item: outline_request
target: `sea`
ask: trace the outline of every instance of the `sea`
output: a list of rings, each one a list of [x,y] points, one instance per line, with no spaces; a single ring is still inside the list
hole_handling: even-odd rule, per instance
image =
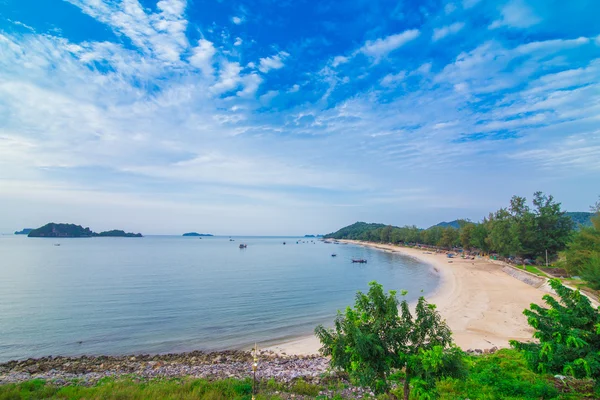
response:
[[[2,235],[0,239],[0,362],[33,357],[68,355],[162,354],[198,350],[208,351],[245,348],[255,343],[265,346],[312,334],[317,325],[331,326],[337,312],[353,304],[357,290],[367,291],[369,281],[378,281],[387,290],[408,290],[407,298],[412,301],[435,290],[440,279],[431,267],[410,257],[355,245],[326,243],[315,238],[293,237],[209,237],[149,236],[142,238],[30,238],[19,235]],[[367,264],[353,263],[355,258],[367,259]],[[248,245],[243,249],[238,248],[241,243]]]

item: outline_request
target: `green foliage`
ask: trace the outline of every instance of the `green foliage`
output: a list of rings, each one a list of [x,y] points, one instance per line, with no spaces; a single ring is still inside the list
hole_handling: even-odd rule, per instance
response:
[[[547,250],[550,259],[555,258],[558,252],[564,250],[571,237],[574,226],[573,220],[561,208],[560,203],[555,202],[553,196],[547,196],[540,192],[535,192],[533,198],[533,208],[527,205],[525,197],[514,196],[511,200],[508,208],[502,208],[492,213],[480,223],[475,224],[467,220],[456,220],[449,223],[441,223],[424,230],[412,226],[396,227],[388,225],[359,222],[325,236],[326,238],[364,240],[387,243],[422,244],[450,249],[461,245],[466,249],[476,249],[485,253],[494,252],[506,257],[513,256],[534,259],[544,259]]]
[[[580,274],[584,274],[595,282],[599,281],[598,273],[596,267],[598,258],[600,258],[600,213],[597,213],[592,219],[592,226],[581,228],[575,235],[572,242],[568,246],[566,253],[566,266],[568,271],[573,275]]]
[[[436,386],[443,400],[484,399],[512,399],[516,400],[551,399],[559,396],[550,376],[537,374],[529,370],[524,356],[516,350],[504,349],[492,354],[481,356],[469,356],[465,359],[469,365],[468,376],[464,379],[455,379],[451,378],[440,381]]]
[[[88,228],[83,228],[82,226],[73,224],[49,223],[39,228],[34,229],[27,235],[30,237],[92,237],[96,234]]]
[[[49,223],[39,228],[31,230],[28,235],[28,237],[62,237],[75,238],[100,237],[142,237],[141,233],[127,233],[122,230],[113,230],[97,233],[93,232],[88,228],[83,228],[82,226],[73,224]]]
[[[369,386],[376,393],[390,393],[391,387],[390,381],[393,374],[403,368],[405,376],[404,394],[407,400],[409,395],[409,383],[413,382],[417,390],[432,392],[435,386],[435,381],[441,377],[459,375],[463,370],[461,366],[462,352],[457,348],[452,346],[451,333],[447,325],[441,319],[434,306],[420,297],[415,308],[415,317],[411,314],[407,300],[398,303],[394,290],[385,295],[382,285],[371,281],[368,294],[357,292],[354,308],[348,307],[343,315],[339,311],[333,329],[326,329],[320,325],[314,330],[322,345],[321,352],[327,356],[331,356],[331,365],[346,371],[354,382],[364,386]]]
[[[459,232],[456,228],[448,227],[443,229],[441,237],[438,244],[444,248],[450,249],[459,245],[460,243],[460,237]]]
[[[600,312],[590,304],[590,300],[579,292],[565,287],[557,278],[550,281],[551,286],[559,296],[559,302],[551,295],[542,296],[549,309],[533,303],[524,313],[528,318],[528,324],[535,329],[534,338],[538,339],[540,343],[526,343],[511,341],[511,346],[523,351],[528,362],[534,370],[543,373],[555,373],[567,375],[577,378],[600,378]]]
[[[293,383],[292,388],[292,392],[296,394],[312,396],[317,396],[322,389],[320,386],[308,383],[302,379],[298,379]]]

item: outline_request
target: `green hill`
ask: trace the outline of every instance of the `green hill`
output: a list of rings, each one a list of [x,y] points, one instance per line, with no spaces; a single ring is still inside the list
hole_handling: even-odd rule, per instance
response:
[[[462,220],[452,220],[454,221],[446,222],[444,221],[432,226],[433,227],[439,227],[443,228],[450,227],[457,229],[461,228],[460,227],[460,222],[458,222]]]
[[[574,222],[576,227],[583,226],[592,226],[591,218],[593,217],[594,213],[588,212],[566,212],[565,215],[569,216],[573,221]]]
[[[385,227],[387,225],[376,223],[357,222],[353,224],[345,227],[335,232],[325,235],[324,238],[343,239],[362,239],[365,232],[369,232],[377,229]]]
[[[49,223],[39,228],[30,231],[27,237],[50,237],[55,238],[59,237],[66,238],[106,237],[143,237],[140,233],[135,234],[133,233],[127,233],[121,230],[112,230],[99,233],[95,233],[88,228],[84,228],[80,225],[59,223]]]

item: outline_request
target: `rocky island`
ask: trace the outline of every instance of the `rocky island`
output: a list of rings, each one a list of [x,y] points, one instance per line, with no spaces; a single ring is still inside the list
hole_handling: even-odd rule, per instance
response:
[[[91,231],[88,227],[84,228],[80,225],[59,223],[49,223],[39,228],[33,229],[28,233],[28,237],[50,237],[54,238],[58,237],[67,238],[106,237],[143,237],[141,233],[127,233],[122,230],[111,230],[98,233]]]
[[[14,234],[17,235],[27,235],[34,229],[30,228],[24,228],[23,230],[19,231],[15,231]]]
[[[187,232],[189,233],[185,233],[181,236],[188,237],[211,237],[214,235],[210,234],[202,234],[195,232]]]

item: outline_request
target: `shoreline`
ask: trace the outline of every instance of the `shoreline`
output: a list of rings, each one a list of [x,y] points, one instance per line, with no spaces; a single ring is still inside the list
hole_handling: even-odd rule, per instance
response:
[[[440,285],[426,298],[429,303],[437,305],[437,309],[452,331],[454,342],[465,351],[474,349],[485,350],[509,347],[509,340],[531,341],[533,330],[528,324],[523,312],[532,303],[541,303],[545,291],[532,287],[502,271],[503,266],[481,257],[471,260],[459,258],[447,259],[445,253],[435,253],[428,250],[350,240],[340,240],[340,242],[394,252],[413,258],[432,267],[440,277]],[[293,339],[266,347],[267,350],[282,354],[302,355],[317,354],[320,344],[314,334]],[[385,288],[387,282],[380,282]]]

